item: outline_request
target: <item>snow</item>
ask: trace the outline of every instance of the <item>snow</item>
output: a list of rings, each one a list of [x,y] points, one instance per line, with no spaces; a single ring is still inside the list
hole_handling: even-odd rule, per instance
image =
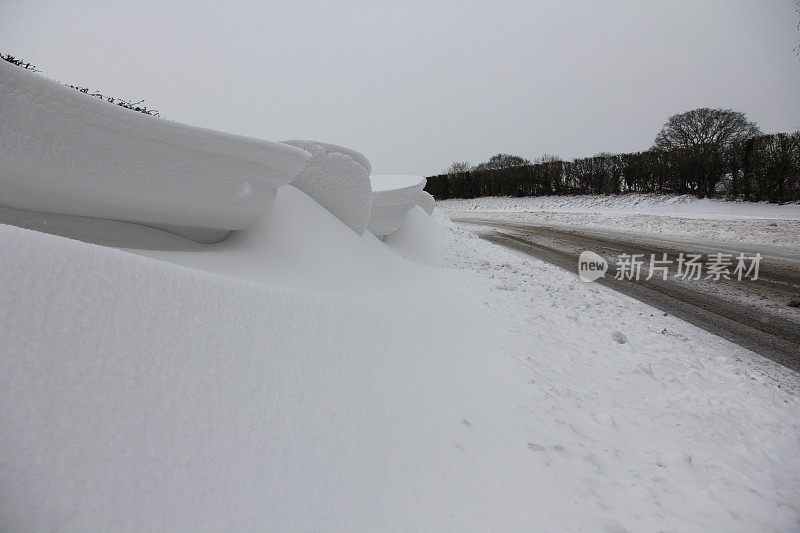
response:
[[[316,202],[293,186],[280,188],[274,206],[248,230],[234,233],[222,243],[207,245],[198,244],[188,249],[166,250],[130,250],[135,253],[204,271],[256,282],[329,293],[372,293],[395,282],[401,286],[405,283],[412,283],[413,277],[408,268],[398,262],[397,257],[372,234],[357,235]]]
[[[0,223],[12,225],[96,244],[129,248],[166,249],[195,249],[198,243],[175,233],[143,225],[114,220],[49,213],[44,213],[0,207]],[[223,230],[225,235],[229,233]]]
[[[440,201],[439,204],[447,207],[451,211],[477,211],[528,212],[545,211],[583,213],[629,213],[689,217],[696,214],[702,218],[718,217],[787,219],[794,220],[800,219],[800,204],[786,204],[782,205],[763,202],[728,201],[720,199],[699,198],[693,195],[633,194],[619,195],[578,195],[523,197],[484,197],[472,199],[453,199]]]
[[[447,236],[440,225],[419,206],[414,206],[406,215],[404,222],[398,230],[385,238],[386,245],[404,257],[421,264],[436,266],[441,265],[441,252]]]
[[[313,155],[305,169],[291,184],[314,199],[358,234],[362,234],[366,229],[371,211],[372,193],[368,175],[364,168],[345,155],[335,153],[327,155],[321,154]]]
[[[752,354],[639,303],[531,259],[525,259],[483,241],[446,221],[446,269],[416,266],[367,233],[359,237],[301,191],[286,186],[263,222],[237,235],[240,240],[195,250],[162,252],[164,261],[9,226],[0,226],[0,262],[4,290],[0,295],[0,485],[14,489],[0,490],[0,530],[280,530],[451,529],[786,530],[800,519],[795,495],[800,491],[800,400],[775,386]],[[409,220],[433,222],[420,208],[413,208]],[[616,330],[628,340],[620,345],[611,336]]]
[[[490,344],[469,334],[479,330],[481,307],[457,291],[447,274],[405,261],[369,233],[359,237],[302,192],[286,186],[263,222],[221,244],[162,253],[167,262],[9,226],[0,226],[0,247],[15,251],[0,258],[4,290],[0,296],[0,362],[0,478],[7,489],[0,491],[1,529],[140,530],[364,529],[377,523],[395,530],[469,523],[481,515],[468,512],[460,519],[441,512],[442,505],[458,510],[481,503],[473,468],[454,444],[470,436],[464,419],[480,420],[484,401],[498,393],[481,377],[498,363],[483,355],[455,374],[465,354]],[[437,334],[443,314],[455,339]],[[477,475],[491,475],[487,465],[478,465]],[[202,272],[200,266],[226,275]],[[196,268],[175,265],[181,260]]]
[[[369,231],[379,237],[388,235],[398,230],[409,210],[421,201],[425,203],[424,194],[425,178],[419,176],[403,175],[379,175],[370,177],[373,191],[371,214],[368,227]]]
[[[288,140],[281,143],[300,148],[307,151],[312,154],[339,154],[346,155],[364,168],[369,176],[372,171],[372,167],[370,162],[364,155],[357,151],[346,147],[324,142],[311,140]]]
[[[439,208],[455,216],[476,216],[517,221],[559,228],[576,228],[637,234],[653,238],[667,237],[706,242],[736,242],[742,244],[800,250],[800,204],[788,204],[784,205],[704,199],[688,196],[630,194],[624,195],[551,196],[522,198],[490,197],[465,200],[446,200],[437,202]]]
[[[326,146],[317,177],[340,168],[341,182],[316,198],[287,183],[311,163],[308,151],[169,123],[98,102],[24,73],[0,64],[0,204],[0,225],[0,531],[502,530],[624,530],[739,531],[795,529],[800,520],[800,400],[798,375],[657,310],[545,264],[492,245],[447,219],[448,211],[425,212],[424,178],[372,176],[371,230],[360,235],[334,213],[328,198],[341,198],[359,158]],[[209,229],[232,231],[220,244],[194,242]],[[192,235],[192,239],[130,222],[160,225]],[[117,206],[124,220],[101,220]],[[94,182],[107,170],[107,187]],[[684,209],[677,200],[664,209]]]
[[[427,192],[423,191],[420,195],[417,203],[424,211],[430,215],[432,215],[435,208],[435,201],[434,197]]]
[[[520,457],[519,471],[509,474],[536,506],[539,519],[531,528],[550,530],[624,530],[739,531],[795,529],[800,517],[800,403],[796,395],[800,378],[797,374],[653,308],[530,257],[524,257],[481,240],[469,230],[452,224],[441,211],[438,217],[451,234],[445,263],[472,276],[467,286],[501,322],[504,335],[490,334],[520,366],[520,379],[526,380],[527,390],[517,408],[517,439],[526,440],[530,455],[527,462]],[[533,476],[539,488],[522,487]]]
[[[424,177],[413,175],[371,175],[372,189],[376,192],[388,192],[402,190],[416,190],[424,186],[426,181]]]
[[[5,62],[0,62],[0,184],[3,206],[17,209],[137,222],[149,225],[188,227],[192,237],[212,240],[229,230],[246,228],[272,204],[278,187],[290,182],[303,168],[309,156],[307,152],[286,145],[198,128],[148,116],[106,103]]]
[[[372,200],[372,191],[369,175],[371,168],[369,162],[362,154],[347,148],[315,141],[302,141],[296,140],[283,143],[309,151],[312,155],[304,170],[292,181],[292,185],[309,195],[353,230],[360,235],[366,230],[370,215]]]

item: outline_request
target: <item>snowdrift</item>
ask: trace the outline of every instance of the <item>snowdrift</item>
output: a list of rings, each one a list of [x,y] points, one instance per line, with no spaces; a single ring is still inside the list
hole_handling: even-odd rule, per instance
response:
[[[418,263],[434,266],[441,266],[441,254],[446,238],[445,230],[436,221],[418,205],[408,211],[401,227],[395,232],[385,237],[384,243],[401,256]]]
[[[329,293],[353,293],[375,294],[399,285],[415,283],[411,270],[398,261],[391,249],[368,232],[358,236],[328,211],[292,185],[279,189],[275,203],[267,213],[247,230],[232,233],[223,243],[206,245],[196,244],[189,248],[168,250],[130,250],[142,255],[197,269],[261,283]]]
[[[272,143],[173,123],[118,108],[0,61],[0,250],[0,329],[0,530],[320,530],[411,529],[473,523],[483,495],[473,488],[495,475],[489,465],[472,468],[454,443],[465,438],[465,418],[492,420],[484,405],[497,386],[484,378],[499,366],[483,355],[455,374],[469,349],[492,347],[476,335],[483,311],[444,272],[407,261],[434,262],[433,238],[413,243],[437,225],[419,206],[424,179],[388,180],[373,195],[369,161],[355,150],[311,141]],[[381,236],[405,225],[388,246],[366,230],[376,198]],[[437,335],[445,313],[448,336]],[[123,251],[74,239],[130,248]]]
[[[418,529],[468,523],[480,517],[481,487],[492,470],[474,465],[453,443],[468,437],[465,416],[480,424],[486,398],[497,393],[485,373],[498,371],[492,357],[473,358],[465,365],[464,354],[486,344],[476,336],[482,310],[453,289],[454,282],[442,273],[403,261],[372,235],[357,236],[306,195],[290,187],[281,190],[270,220],[220,247],[220,253],[182,253],[222,271],[234,264],[251,269],[248,281],[202,271],[107,248],[0,224],[0,249],[15,251],[0,258],[0,451],[0,530],[312,530]],[[245,252],[263,237],[270,248],[258,251],[264,264]]]
[[[317,141],[293,140],[284,143],[307,151],[312,155],[304,170],[292,181],[292,185],[306,193],[359,235],[365,231],[369,220],[372,201],[372,192],[369,176],[371,165],[363,155],[351,149]]]
[[[320,153],[325,154],[340,154],[348,156],[365,169],[368,175],[372,173],[372,167],[370,162],[364,155],[357,151],[349,148],[325,142],[310,140],[288,140],[281,143],[300,148],[312,154],[316,154]]]
[[[374,235],[382,237],[397,231],[405,219],[407,213],[420,201],[424,194],[425,178],[417,176],[405,175],[380,175],[371,177],[372,189],[372,208],[368,228]]]
[[[310,155],[305,151],[291,146],[203,129],[147,116],[106,103],[4,62],[0,62],[0,182],[2,206],[16,209],[127,221],[160,227],[201,240],[219,240],[228,231],[246,228],[274,202],[277,188],[290,182],[303,170]]]
[[[188,126],[148,116],[108,104],[4,62],[0,66],[0,184],[0,221],[105,244],[158,249],[184,246],[151,229],[159,229],[202,243],[221,242],[230,231],[248,228],[272,205],[278,188],[291,182],[359,235],[367,229],[381,238],[397,230],[414,204],[432,213],[434,200],[423,190],[425,179],[412,176],[378,176],[370,181],[371,164],[356,150],[318,141],[296,140],[275,143]]]
[[[416,176],[376,176],[363,187],[370,164],[357,152],[325,143],[297,142],[303,149],[167,123],[99,102],[0,63],[0,222],[139,250],[131,253],[0,223],[0,527],[0,531],[389,531],[658,530],[668,529],[787,530],[798,524],[798,402],[783,391],[762,386],[740,361],[748,355],[701,333],[644,305],[575,280],[572,275],[504,251],[453,225],[445,232],[430,215],[434,205]],[[434,268],[443,236],[448,236],[446,260],[463,272]],[[631,341],[620,346],[607,336],[622,327]],[[194,242],[226,234],[216,245]],[[354,233],[367,219],[370,232]]]
[[[168,250],[195,249],[199,242],[206,242],[213,239],[215,235],[219,238],[223,238],[230,233],[226,230],[203,230],[195,230],[201,235],[193,234],[193,229],[184,227],[181,235],[162,229],[124,221],[51,213],[47,213],[0,207],[0,224],[7,224],[95,244],[117,247],[140,249],[163,249]],[[3,197],[0,193],[0,203]]]
[[[433,196],[426,191],[422,191],[417,201],[417,205],[421,207],[428,215],[432,215],[435,208],[435,200]]]

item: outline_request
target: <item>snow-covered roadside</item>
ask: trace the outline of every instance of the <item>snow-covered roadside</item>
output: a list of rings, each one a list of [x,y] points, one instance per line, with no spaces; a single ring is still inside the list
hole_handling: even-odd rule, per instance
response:
[[[764,203],[732,202],[720,200],[700,199],[690,196],[632,194],[620,195],[553,196],[520,198],[500,197],[489,197],[473,199],[456,199],[437,202],[437,208],[455,215],[475,216],[533,223],[559,228],[571,227],[628,232],[652,236],[666,236],[707,241],[733,242],[800,249],[800,204],[779,205]]]
[[[579,510],[583,518],[569,517],[562,525],[628,530],[791,530],[800,523],[800,510],[796,496],[800,491],[800,412],[799,375],[679,320],[603,287],[582,282],[574,275],[529,257],[524,257],[482,240],[466,228],[452,224],[441,210],[438,218],[449,231],[447,265],[468,274],[472,283],[465,283],[503,323],[508,333],[503,342],[528,382],[525,402],[517,407],[524,420],[517,433],[527,441],[536,476],[562,498],[548,501],[541,507],[556,516]],[[621,345],[612,338],[617,330],[628,340]],[[771,376],[776,376],[791,393],[777,388]]]

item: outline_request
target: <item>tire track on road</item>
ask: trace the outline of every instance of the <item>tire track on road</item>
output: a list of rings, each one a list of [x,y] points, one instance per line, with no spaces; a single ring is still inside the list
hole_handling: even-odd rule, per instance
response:
[[[680,282],[654,278],[650,280],[619,280],[612,277],[604,277],[594,281],[636,299],[755,352],[795,371],[800,371],[800,324],[788,319],[764,313],[758,314],[749,306],[693,289]],[[533,256],[577,275],[578,256],[581,250],[591,250],[606,256],[622,253],[676,253],[670,246],[643,246],[640,238],[627,243],[618,237],[611,239],[549,228],[502,223],[498,220],[470,219],[454,219],[454,222],[499,228],[479,235],[486,240]],[[750,288],[759,282],[771,291],[796,296],[800,285],[800,271],[784,264],[765,269],[758,282],[752,282]],[[717,253],[697,246],[692,252]],[[609,260],[609,270],[613,270],[614,262]]]

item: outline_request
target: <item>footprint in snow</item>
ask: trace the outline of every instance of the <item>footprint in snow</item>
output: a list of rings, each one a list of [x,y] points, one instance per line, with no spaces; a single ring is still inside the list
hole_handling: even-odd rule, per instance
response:
[[[628,342],[628,340],[626,336],[621,332],[617,330],[614,330],[611,334],[612,339],[619,344],[624,344]]]

